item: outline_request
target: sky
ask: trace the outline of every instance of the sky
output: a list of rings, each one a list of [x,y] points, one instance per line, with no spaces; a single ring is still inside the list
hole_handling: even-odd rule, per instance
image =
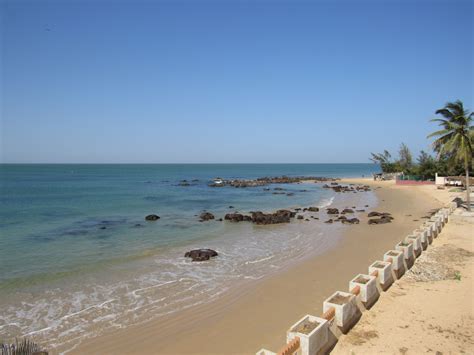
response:
[[[77,0],[47,1],[1,0],[0,5],[1,50],[0,103],[0,163],[366,163],[371,153],[389,149],[393,156],[404,141],[416,155],[421,149],[430,150],[430,141],[425,136],[438,129],[430,120],[447,101],[460,100],[474,111],[473,56],[473,1],[453,0],[377,0],[343,1],[259,0],[93,1]]]

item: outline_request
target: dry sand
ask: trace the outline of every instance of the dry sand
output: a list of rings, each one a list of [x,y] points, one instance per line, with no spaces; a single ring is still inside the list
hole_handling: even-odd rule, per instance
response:
[[[359,322],[348,334],[341,337],[331,354],[420,354],[424,353],[441,354],[474,354],[474,300],[473,296],[474,282],[473,276],[474,262],[474,224],[451,219],[437,239],[433,243],[417,260],[412,269],[400,280],[384,293],[370,311],[365,312]],[[420,191],[433,194],[433,189],[424,186]],[[436,192],[436,198],[443,198],[443,193]],[[451,195],[445,191],[444,196]]]
[[[366,273],[368,267],[372,262],[381,258],[384,252],[391,248],[405,236],[423,222],[422,218],[432,209],[440,207],[443,202],[450,198],[448,191],[435,191],[433,186],[410,187],[393,185],[393,182],[375,182],[368,180],[350,180],[350,182],[370,183],[375,189],[380,202],[375,210],[392,213],[395,219],[391,224],[369,226],[365,217],[359,225],[348,225],[345,229],[343,241],[325,254],[300,263],[278,274],[260,281],[251,287],[244,288],[227,295],[214,302],[187,310],[174,315],[144,324],[130,327],[86,341],[72,352],[84,354],[183,354],[190,353],[213,354],[238,353],[253,354],[259,349],[263,347],[276,351],[285,343],[286,331],[294,322],[306,314],[318,315],[322,313],[322,301],[337,290],[347,290],[349,280],[359,273]],[[421,303],[417,307],[417,312],[424,312]],[[378,304],[385,302],[385,293]],[[426,303],[431,295],[425,295]],[[368,212],[375,209],[369,207]]]

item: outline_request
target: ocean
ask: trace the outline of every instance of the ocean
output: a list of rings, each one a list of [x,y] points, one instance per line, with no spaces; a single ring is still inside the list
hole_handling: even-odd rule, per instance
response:
[[[51,347],[73,348],[84,338],[194,306],[212,300],[242,283],[255,281],[288,266],[291,262],[322,252],[336,244],[341,226],[312,222],[294,222],[284,225],[258,226],[248,223],[237,223],[213,221],[199,222],[199,213],[209,211],[219,218],[230,212],[269,211],[286,208],[374,203],[375,196],[369,192],[348,197],[323,188],[321,183],[285,184],[243,188],[207,186],[216,177],[227,179],[251,179],[267,176],[367,177],[380,170],[374,164],[206,164],[46,165],[5,165],[0,166],[0,341],[28,335]],[[219,256],[203,263],[194,263],[184,257],[184,252],[194,248],[211,248],[218,251]],[[146,222],[144,216],[155,213],[161,217],[158,221]],[[274,194],[276,188],[283,188],[285,193]]]

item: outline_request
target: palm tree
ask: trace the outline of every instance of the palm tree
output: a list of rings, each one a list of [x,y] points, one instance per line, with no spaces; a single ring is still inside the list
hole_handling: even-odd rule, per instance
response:
[[[445,155],[449,157],[454,161],[464,162],[466,176],[466,181],[465,185],[467,193],[466,201],[468,210],[471,210],[470,202],[469,179],[469,168],[472,163],[473,157],[474,126],[472,124],[474,114],[465,109],[461,100],[453,102],[448,102],[445,107],[436,111],[436,114],[440,114],[444,118],[432,119],[431,122],[438,122],[442,129],[429,135],[428,138],[434,137],[438,137],[433,143],[434,150],[440,155]]]

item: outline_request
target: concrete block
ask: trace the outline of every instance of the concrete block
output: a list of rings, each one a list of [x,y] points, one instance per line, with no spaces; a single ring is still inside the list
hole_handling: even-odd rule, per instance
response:
[[[411,241],[406,240],[401,242],[396,245],[395,249],[403,252],[406,265],[408,269],[414,264],[415,258],[413,244]]]
[[[434,222],[426,221],[423,225],[424,228],[429,229],[428,237],[429,239],[430,245],[436,236],[437,235],[437,231],[436,226]]]
[[[255,353],[257,354],[255,355],[276,355],[278,354],[269,350],[265,349],[261,348],[263,349],[261,349]]]
[[[414,254],[417,258],[418,257],[421,255],[422,251],[422,246],[421,239],[419,235],[414,235],[414,234],[412,235],[408,235],[406,238],[407,242],[412,241],[413,245]]]
[[[376,261],[371,265],[369,267],[369,275],[372,275],[377,270],[377,274],[376,278],[384,291],[388,289],[393,282],[394,281],[392,273],[392,263],[385,261]]]
[[[429,243],[428,236],[428,230],[425,228],[416,228],[413,233],[414,235],[418,235],[420,237],[421,243],[423,250],[426,250],[430,242]]]
[[[404,274],[405,270],[404,259],[404,255],[403,251],[397,250],[390,250],[384,254],[384,261],[391,262],[392,268],[397,279],[399,279]]]
[[[300,352],[297,354],[306,355],[311,355],[316,354],[325,346],[328,341],[329,322],[325,319],[310,315],[307,315],[291,326],[287,333],[287,344],[296,337],[299,337],[300,341]]]
[[[354,322],[354,318],[356,318],[359,311],[357,306],[356,299],[355,295],[345,292],[337,291],[323,302],[323,312],[327,311],[331,308],[335,308],[335,322],[337,326],[343,328],[343,332],[349,328]]]
[[[370,308],[375,302],[378,299],[379,295],[377,288],[377,279],[375,276],[362,274],[358,274],[356,277],[349,282],[349,291],[352,291],[354,288],[359,287],[360,291],[358,296],[359,298],[366,308]]]

